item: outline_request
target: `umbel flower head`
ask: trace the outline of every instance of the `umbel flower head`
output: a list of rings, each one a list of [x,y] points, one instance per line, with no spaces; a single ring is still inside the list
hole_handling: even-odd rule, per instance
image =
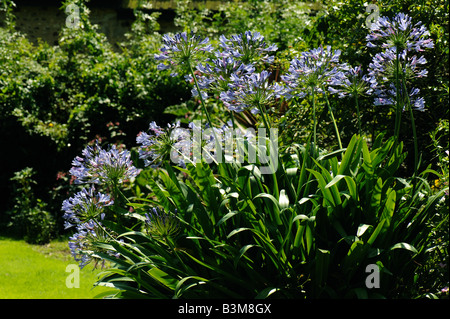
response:
[[[98,225],[92,220],[86,221],[88,222],[81,223],[77,225],[77,232],[70,236],[68,245],[71,252],[71,254],[75,261],[79,262],[79,266],[81,269],[87,265],[91,260],[91,255],[92,251],[90,251],[91,244],[91,240],[99,236],[97,236]]]
[[[216,59],[209,59],[197,66],[197,70],[202,74],[198,78],[198,83],[204,97],[208,97],[206,91],[221,92],[229,89],[229,84],[232,83],[232,75],[237,76],[249,75],[255,71],[255,67],[251,64],[245,64],[238,59],[231,56],[222,56],[220,52],[215,51]],[[193,96],[198,95],[197,89],[193,89],[192,92]],[[188,80],[191,80],[191,76],[188,76]]]
[[[140,132],[135,141],[142,146],[139,147],[139,158],[144,160],[145,166],[157,167],[162,164],[165,160],[171,159],[176,162],[178,157],[181,165],[183,162],[183,158],[182,154],[186,154],[186,149],[189,149],[191,136],[190,132],[186,129],[180,127],[179,121],[174,124],[168,124],[166,130],[157,125],[156,122],[152,121],[149,126],[148,132]]]
[[[179,67],[188,71],[195,61],[197,61],[201,54],[212,51],[212,47],[209,43],[209,38],[202,39],[201,37],[194,35],[192,31],[189,36],[185,31],[181,33],[178,33],[173,36],[166,34],[163,37],[164,46],[160,49],[161,53],[159,54],[154,55],[155,60],[167,62],[158,64],[158,69],[161,70],[168,69],[172,67]],[[171,76],[177,76],[176,71]]]
[[[93,187],[83,189],[72,197],[63,201],[62,206],[62,210],[65,212],[63,216],[65,220],[65,227],[66,229],[80,223],[88,221],[99,216],[103,216],[104,208],[108,206],[113,205],[114,201],[107,195],[99,192],[95,193],[95,188]]]
[[[160,239],[164,239],[168,237],[172,237],[176,235],[180,230],[179,226],[179,222],[176,216],[177,211],[173,214],[166,213],[165,211],[154,207],[150,211],[150,212],[145,214],[146,218],[145,223],[146,228],[148,233],[153,236]]]
[[[267,55],[269,52],[273,52],[278,49],[276,45],[267,45],[262,35],[258,32],[245,31],[243,34],[232,35],[229,39],[222,35],[219,39],[220,46],[223,50],[220,54],[226,57],[231,56],[241,61],[246,64],[253,63],[260,61],[272,63],[275,57]]]
[[[72,163],[73,167],[68,172],[76,178],[75,183],[114,184],[121,183],[127,180],[131,180],[137,176],[141,171],[132,164],[130,152],[126,150],[119,151],[114,144],[108,151],[101,148],[97,143],[93,146],[87,146],[82,152],[83,157],[76,156]]]
[[[351,67],[344,71],[341,71],[332,76],[329,83],[329,88],[330,93],[334,94],[338,94],[339,98],[343,98],[349,95],[352,96],[356,96],[369,95],[373,93],[373,86],[376,81],[373,77],[363,74],[361,66]]]
[[[241,112],[248,108],[254,114],[259,112],[259,107],[267,104],[281,94],[281,86],[277,83],[269,84],[269,79],[270,73],[264,70],[259,73],[253,73],[248,75],[238,76],[235,74],[232,75],[233,82],[229,84],[230,90],[220,93],[220,98],[224,104],[230,111]]]
[[[433,48],[434,46],[432,39],[427,38],[430,34],[426,27],[420,21],[413,25],[410,17],[406,14],[402,13],[397,13],[392,20],[387,17],[381,17],[371,25],[371,33],[366,36],[367,44],[368,47],[376,47],[378,43],[383,48],[396,48],[400,51],[406,50],[407,52],[414,51],[418,52],[422,51],[426,48]]]
[[[107,195],[100,193],[96,193],[94,187],[83,189],[72,197],[64,201],[62,205],[63,214],[65,229],[76,226],[76,231],[73,235],[69,237],[69,247],[72,255],[82,269],[86,264],[90,262],[92,251],[90,249],[92,240],[103,240],[107,237],[102,229],[98,226],[105,215],[104,211],[107,206],[113,205],[113,200]]]
[[[86,266],[92,259],[100,257],[94,256],[94,252],[98,252],[99,248],[94,248],[92,244],[94,241],[103,242],[109,242],[108,235],[104,232],[104,227],[100,221],[92,219],[76,225],[76,231],[73,235],[69,237],[69,248],[75,261],[79,262],[79,267],[82,268]],[[100,250],[119,259],[120,254],[114,251],[107,249],[102,249]],[[118,242],[124,242],[121,238]]]
[[[371,84],[374,90],[375,100],[375,105],[394,105],[396,100],[397,92],[403,100],[408,96],[412,107],[417,110],[424,111],[424,99],[418,96],[419,89],[413,88],[407,93],[403,88],[402,84],[398,90],[395,86],[395,79],[397,54],[394,48],[388,48],[383,52],[376,54],[369,65],[368,74],[372,82]],[[399,81],[403,84],[403,79],[408,83],[415,78],[419,78],[426,77],[428,73],[423,67],[427,62],[423,56],[419,57],[415,55],[411,56],[407,55],[407,50],[405,49],[398,54],[400,71],[401,76]]]
[[[287,74],[281,77],[283,81],[288,85],[284,95],[289,98],[293,96],[297,96],[302,97],[306,95],[304,88],[313,88],[318,92],[322,92],[322,87],[326,85],[334,75],[346,68],[344,64],[339,64],[340,50],[332,51],[330,45],[324,48],[321,46],[317,48],[309,51],[303,52],[299,58],[295,58],[291,61],[289,69]]]

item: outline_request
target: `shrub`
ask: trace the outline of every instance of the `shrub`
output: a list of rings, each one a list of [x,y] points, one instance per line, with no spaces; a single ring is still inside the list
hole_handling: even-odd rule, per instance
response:
[[[35,173],[32,168],[28,167],[15,173],[11,181],[15,182],[14,197],[15,203],[12,209],[9,213],[11,217],[11,221],[8,226],[12,228],[15,236],[23,237],[28,243],[37,244],[45,244],[51,241],[54,231],[55,223],[50,213],[46,210],[47,204],[40,199],[35,197],[32,185],[37,183],[32,178]]]
[[[66,24],[61,30],[57,47],[43,43],[34,45],[14,28],[13,1],[4,1],[10,22],[0,29],[0,115],[2,139],[0,147],[12,155],[0,159],[2,167],[8,167],[0,173],[0,186],[5,199],[1,201],[0,210],[4,211],[10,205],[7,184],[14,172],[26,166],[32,166],[37,172],[37,180],[41,187],[37,190],[39,197],[48,202],[52,194],[57,173],[68,169],[67,162],[88,143],[97,138],[127,145],[133,143],[139,127],[154,119],[164,122],[172,120],[174,115],[163,113],[167,106],[180,104],[189,98],[189,92],[183,79],[157,70],[157,65],[152,56],[160,45],[161,37],[158,33],[157,14],[148,15],[136,9],[136,20],[124,43],[113,47],[89,20],[89,10],[84,1],[65,1],[62,11],[69,5],[78,5],[82,28]],[[55,211],[54,205],[49,205],[48,209]],[[2,213],[2,223],[8,222]]]

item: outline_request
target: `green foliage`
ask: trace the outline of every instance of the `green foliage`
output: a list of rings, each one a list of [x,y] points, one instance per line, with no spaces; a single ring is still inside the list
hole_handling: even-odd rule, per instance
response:
[[[0,172],[0,190],[6,195],[0,206],[2,224],[8,222],[3,212],[10,205],[7,186],[8,181],[14,172],[26,166],[33,166],[40,176],[48,176],[39,180],[43,200],[49,201],[57,172],[67,170],[67,163],[87,143],[96,138],[127,145],[134,144],[138,128],[146,126],[153,118],[163,122],[171,120],[174,116],[163,112],[167,106],[175,105],[189,99],[190,94],[182,77],[171,77],[169,72],[159,72],[156,68],[157,64],[153,57],[159,48],[161,35],[157,33],[159,26],[157,22],[158,13],[147,14],[140,10],[135,11],[135,20],[125,42],[114,46],[98,30],[97,26],[90,23],[88,6],[82,1],[66,1],[61,10],[74,3],[78,5],[80,16],[80,27],[64,26],[60,32],[58,45],[54,46],[44,43],[32,44],[25,35],[17,31],[13,23],[0,28],[0,116],[2,140],[0,146],[10,156],[2,156],[1,165],[6,168]],[[6,1],[1,4],[7,6],[7,15],[13,20],[12,2]],[[54,213],[59,212],[59,206]]]
[[[438,0],[424,1],[408,1],[378,1],[373,3],[378,9],[378,15],[392,17],[399,12],[406,12],[415,21],[422,21],[430,32],[430,36],[435,44],[435,48],[428,52],[424,52],[428,70],[433,70],[429,75],[416,83],[425,99],[426,112],[417,113],[415,120],[417,129],[417,143],[423,147],[432,143],[428,133],[433,131],[438,124],[440,120],[448,118],[449,95],[448,91],[449,67],[449,1]],[[322,44],[331,46],[342,51],[341,60],[353,66],[362,65],[364,70],[371,61],[373,52],[367,47],[365,38],[369,30],[368,26],[376,15],[374,9],[367,8],[370,2],[364,1],[332,1],[323,1],[323,7],[312,20],[311,27],[303,31],[302,36],[307,47],[311,48]],[[372,135],[373,140],[380,132],[393,129],[392,109],[373,105],[372,99],[365,98],[360,100],[361,112],[361,121],[364,131]],[[346,107],[340,107],[341,102],[333,99],[331,103],[342,134],[342,140],[349,141],[353,134],[355,125],[354,121],[355,115],[354,108]],[[304,114],[304,110],[296,110],[287,115],[287,121],[294,124],[288,127],[294,131],[296,126],[303,127],[309,121],[308,117],[299,120]],[[412,150],[414,141],[411,135],[412,128],[410,123],[402,123],[401,134],[406,149]],[[409,169],[409,173],[414,165],[413,151],[409,151],[405,164]],[[437,164],[433,158],[433,154],[422,153],[422,162]],[[328,136],[333,131],[326,126],[322,129],[323,135]]]
[[[16,172],[11,180],[15,182],[15,186],[14,195],[15,203],[12,209],[9,213],[11,216],[11,223],[8,225],[14,229],[14,234],[24,238],[26,242],[33,244],[46,244],[51,240],[54,230],[55,225],[52,217],[46,209],[47,204],[40,199],[35,197],[32,185],[37,183],[32,178],[35,173],[33,169],[28,167],[20,171]]]
[[[262,119],[280,130],[276,157],[278,169],[271,174],[262,174],[262,163],[250,161],[250,153],[256,146],[244,141],[245,162],[190,163],[184,168],[167,164],[160,169],[146,168],[122,190],[114,186],[114,205],[108,208],[108,217],[97,225],[103,233],[92,244],[91,256],[111,262],[98,284],[115,289],[98,296],[127,298],[394,298],[441,297],[440,289],[448,282],[448,121],[442,119],[448,112],[448,68],[444,62],[448,62],[448,4],[437,0],[418,4],[403,1],[379,2],[380,14],[390,15],[399,11],[408,11],[415,20],[422,20],[431,33],[437,48],[426,57],[433,74],[421,83],[429,110],[417,119],[419,143],[422,150],[428,145],[431,151],[423,156],[421,170],[414,166],[415,174],[410,174],[412,147],[409,122],[402,127],[403,143],[389,136],[391,110],[374,108],[369,98],[360,100],[363,136],[355,135],[354,108],[337,99],[317,99],[317,130],[323,149],[310,141],[312,123],[311,106],[308,100],[277,101],[276,105],[263,106],[270,110]],[[0,121],[7,140],[32,138],[24,148],[31,148],[37,137],[54,147],[55,152],[39,152],[40,160],[58,163],[74,156],[82,146],[95,138],[115,144],[134,144],[136,134],[155,118],[162,123],[176,115],[185,124],[206,114],[210,124],[224,123],[229,117],[220,101],[214,97],[206,101],[191,98],[183,77],[170,77],[170,71],[158,71],[153,55],[161,46],[157,13],[134,10],[136,20],[125,42],[114,48],[89,20],[89,10],[84,1],[73,0],[64,2],[63,9],[75,3],[80,11],[80,25],[63,27],[58,46],[52,47],[44,43],[33,45],[14,29],[12,2],[4,2],[7,17],[5,28],[0,28]],[[231,2],[214,12],[206,8],[192,9],[187,1],[178,1],[176,24],[179,28],[215,38],[220,34],[235,34],[250,30],[262,32],[268,42],[278,44],[279,50],[275,63],[269,67],[276,82],[287,69],[290,59],[306,49],[328,44],[342,50],[344,62],[366,66],[372,57],[365,45],[367,4],[361,1],[324,1],[324,7],[282,0]],[[34,169],[28,168],[14,174],[14,200],[9,215],[14,231],[31,242],[47,243],[54,229],[54,220],[61,224],[61,217],[53,218],[49,211],[58,210],[64,197],[78,189],[63,172],[51,193],[52,202],[48,204],[33,194]],[[380,287],[371,289],[366,283],[370,264],[380,270]],[[257,127],[261,118],[243,112],[235,117],[240,124]],[[153,206],[162,210],[167,219],[154,219],[155,225],[149,226],[146,215]],[[8,149],[11,164],[20,153]],[[336,146],[340,130],[344,149]],[[133,151],[134,164],[142,163]],[[273,141],[266,140],[266,147],[271,147]],[[336,116],[330,122],[328,111]]]
[[[295,145],[282,154],[279,160],[282,166],[274,176],[261,174],[258,165],[246,164],[220,164],[214,172],[206,163],[189,165],[184,169],[167,166],[159,172],[157,180],[146,170],[137,178],[136,197],[130,205],[140,217],[151,205],[159,205],[179,219],[180,234],[162,239],[142,231],[121,229],[120,225],[110,225],[126,242],[97,243],[98,247],[110,249],[121,254],[122,259],[99,253],[99,256],[117,265],[108,270],[101,284],[121,289],[113,293],[116,297],[179,298],[353,298],[411,298],[416,279],[414,275],[429,249],[428,235],[438,219],[435,209],[445,190],[433,194],[426,180],[426,175],[435,173],[429,169],[421,174],[422,181],[415,189],[410,181],[395,176],[405,157],[401,145],[395,146],[393,137],[385,141],[380,135],[371,151],[362,137],[354,136],[347,147],[339,152],[319,154],[317,149]],[[366,267],[370,264],[378,265],[381,273],[380,289],[369,290],[365,285]],[[152,191],[146,197],[140,190],[148,188]]]
[[[0,43],[2,71],[0,78],[0,101],[1,119],[10,121],[15,118],[30,135],[39,135],[48,138],[62,150],[69,145],[80,147],[97,135],[103,136],[108,132],[106,124],[119,122],[125,131],[131,131],[132,135],[125,140],[134,142],[136,122],[145,122],[161,114],[166,106],[177,104],[188,96],[182,79],[170,77],[168,72],[157,72],[153,54],[157,52],[160,36],[156,31],[159,27],[156,21],[158,14],[147,15],[137,9],[136,20],[127,39],[117,51],[89,20],[89,11],[83,1],[67,1],[62,9],[73,3],[78,5],[80,16],[80,27],[67,25],[61,30],[58,47],[51,47],[44,42],[35,47],[21,34],[12,29],[0,29]]]
[[[311,21],[310,15],[313,15],[315,11],[320,10],[321,6],[318,2],[310,3],[285,0],[267,1],[231,1],[220,4],[217,9],[213,11],[200,5],[198,9],[194,9],[190,0],[178,0],[177,4],[175,24],[185,30],[189,30],[201,35],[216,38],[222,34],[238,34],[250,30],[257,31],[264,35],[268,42],[277,44],[281,52],[296,43],[304,41],[300,35],[304,33]]]

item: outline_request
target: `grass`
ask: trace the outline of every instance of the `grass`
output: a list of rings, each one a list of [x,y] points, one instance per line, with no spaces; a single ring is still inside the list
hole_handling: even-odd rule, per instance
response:
[[[90,264],[81,270],[79,274],[80,288],[67,288],[65,279],[73,273],[66,271],[66,267],[70,264],[77,264],[71,256],[67,245],[67,241],[53,241],[49,244],[45,245],[32,245],[20,240],[15,240],[0,237],[0,299],[87,299],[94,298],[97,294],[111,289],[103,287],[95,287],[94,284],[98,279],[98,274],[103,271],[100,269],[96,269]]]

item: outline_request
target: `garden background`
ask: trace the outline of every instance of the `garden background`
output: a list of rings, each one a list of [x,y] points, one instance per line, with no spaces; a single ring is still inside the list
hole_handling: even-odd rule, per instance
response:
[[[63,241],[73,234],[73,229],[64,229],[62,202],[82,188],[69,173],[73,159],[81,153],[85,146],[99,140],[103,145],[112,144],[131,150],[133,159],[139,163],[136,136],[154,120],[162,127],[176,120],[186,125],[193,120],[201,118],[198,97],[192,97],[191,84],[181,75],[173,77],[171,70],[161,70],[155,58],[163,44],[162,33],[190,31],[217,44],[220,35],[240,34],[248,30],[262,33],[266,42],[278,46],[274,60],[267,68],[271,73],[271,81],[277,81],[288,72],[289,64],[294,56],[321,45],[328,45],[341,52],[341,60],[351,65],[368,66],[373,59],[365,37],[370,31],[366,24],[371,12],[364,1],[333,1],[301,2],[284,0],[272,1],[228,1],[211,8],[185,0],[171,1],[177,5],[171,10],[155,10],[139,0],[129,11],[134,21],[120,42],[110,41],[90,19],[90,7],[95,1],[66,1],[60,3],[60,11],[68,17],[58,33],[56,44],[39,41],[33,42],[16,27],[15,1],[2,0],[0,28],[0,179],[0,235],[9,238],[22,239],[31,244],[45,245],[55,240]],[[411,122],[405,121],[399,134],[406,154],[396,173],[399,181],[415,174],[415,141],[420,147],[420,169],[436,173],[424,175],[430,193],[436,194],[447,188],[446,196],[427,225],[429,232],[415,235],[428,237],[420,265],[414,269],[414,282],[398,289],[391,297],[448,297],[448,151],[449,130],[448,123],[449,95],[448,1],[421,1],[374,1],[382,16],[392,16],[400,11],[406,13],[416,22],[420,21],[428,28],[435,47],[422,53],[427,61],[428,76],[416,80],[425,101],[425,112],[415,112],[416,141],[412,133]],[[352,103],[330,95],[330,103],[343,145],[350,145],[359,123],[371,146],[376,143],[377,134],[393,131],[393,109],[372,105],[372,97],[361,97],[358,121]],[[270,120],[282,133],[282,145],[304,144],[311,132],[311,103],[305,99],[298,107],[287,101],[271,105]],[[331,152],[338,147],[338,140],[326,106],[318,111],[317,133],[323,150]],[[78,8],[83,28],[71,28],[70,11],[64,11],[74,3]],[[209,110],[214,122],[221,122],[222,110],[218,99],[212,99]],[[236,118],[243,126],[255,126],[258,120],[251,112],[243,112]]]

